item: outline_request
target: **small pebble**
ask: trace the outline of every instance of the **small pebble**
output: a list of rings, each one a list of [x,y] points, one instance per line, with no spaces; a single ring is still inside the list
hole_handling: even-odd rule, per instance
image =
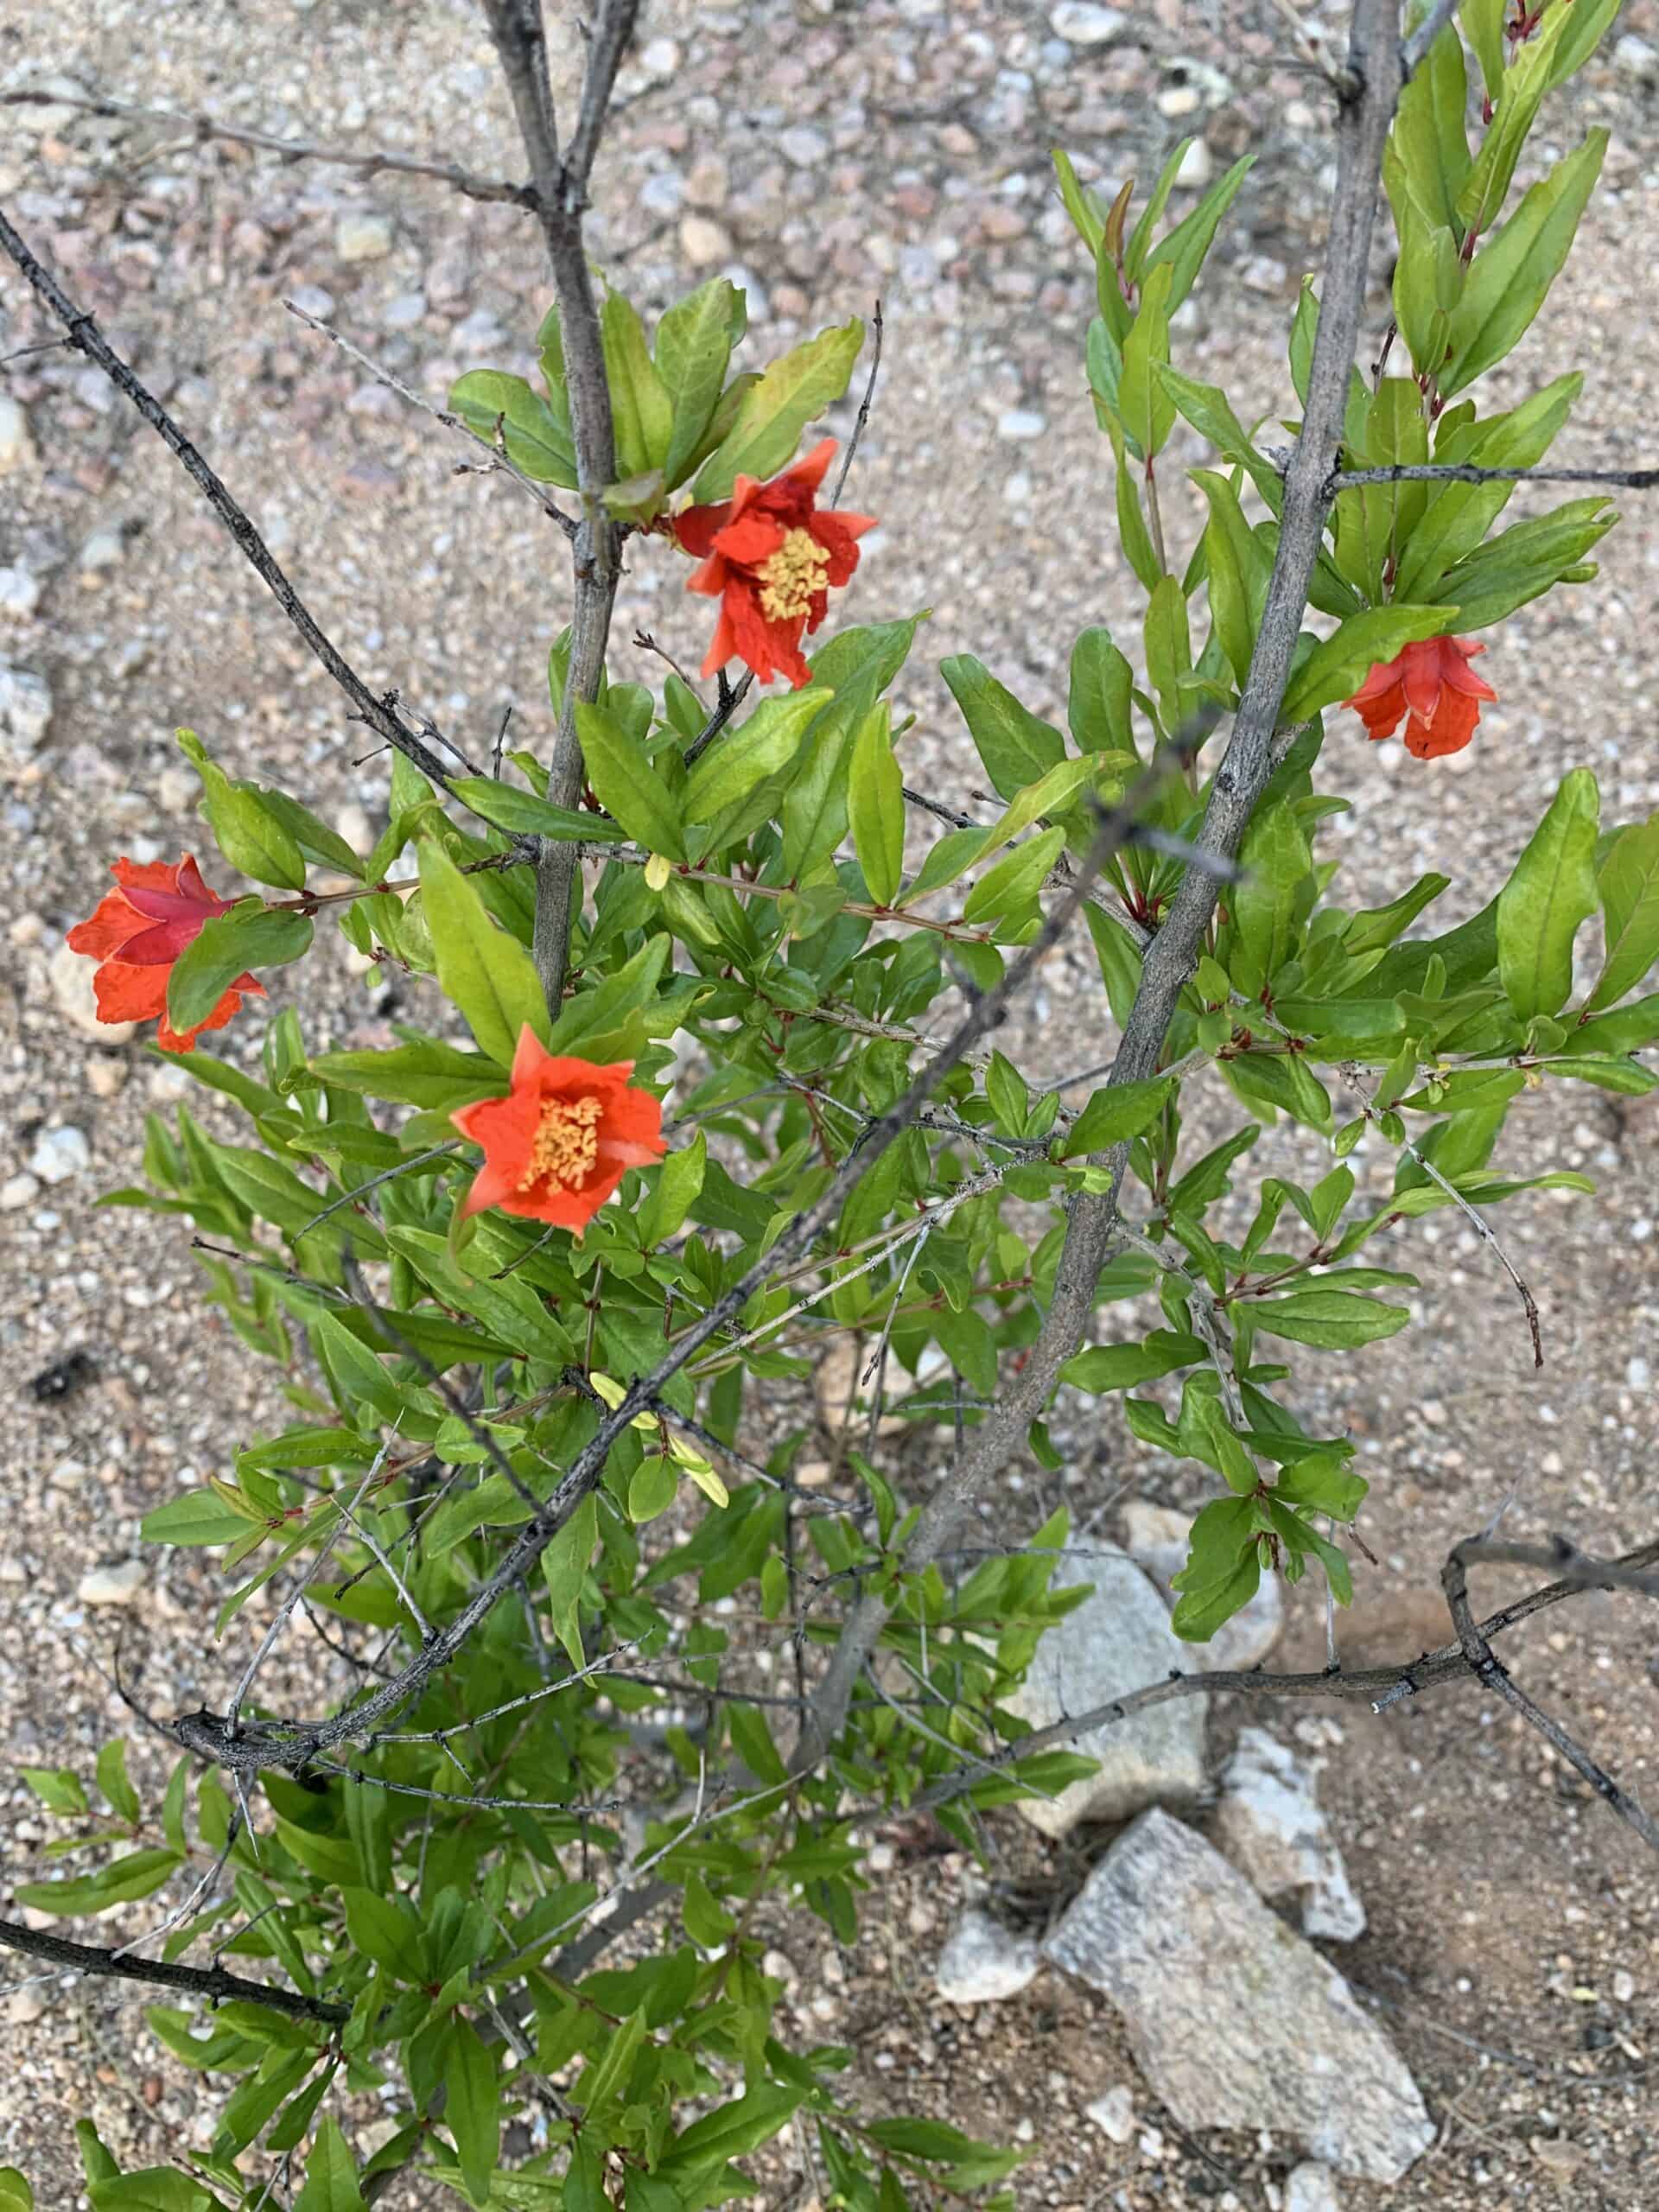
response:
[[[1127,2085],[1119,2084],[1088,2105],[1085,2109],[1087,2117],[1116,2145],[1127,2144],[1132,2138],[1135,2126],[1133,2093]]]
[[[341,214],[336,220],[334,239],[336,256],[340,261],[352,264],[378,260],[390,253],[393,242],[393,228],[390,219],[382,215],[357,212]]]
[[[56,1185],[85,1171],[91,1165],[91,1149],[84,1132],[70,1124],[41,1133],[27,1162],[29,1172],[48,1185]]]
[[[132,1559],[116,1565],[95,1567],[82,1577],[77,1587],[77,1599],[81,1605],[95,1607],[123,1607],[133,1605],[144,1584],[146,1569],[143,1560]]]

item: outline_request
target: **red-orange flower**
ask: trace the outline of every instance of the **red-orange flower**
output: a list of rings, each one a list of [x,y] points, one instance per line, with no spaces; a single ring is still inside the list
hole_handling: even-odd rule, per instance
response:
[[[93,982],[99,1020],[112,1024],[157,1018],[159,1046],[169,1052],[190,1052],[200,1033],[225,1027],[240,1006],[243,993],[263,994],[264,987],[249,973],[238,976],[205,1019],[181,1034],[172,1028],[167,1016],[167,993],[172,966],[211,918],[227,912],[233,902],[220,899],[207,887],[194,857],[186,854],[176,867],[164,862],[137,863],[123,856],[111,865],[118,888],[105,894],[91,918],[73,927],[66,939],[71,949],[100,960]]]
[[[798,689],[809,682],[808,666],[799,647],[803,633],[817,632],[825,617],[829,588],[848,583],[858,565],[857,538],[874,525],[875,518],[849,512],[817,509],[814,500],[835,450],[835,441],[826,438],[806,458],[766,483],[739,474],[730,501],[690,507],[669,525],[682,547],[701,562],[687,588],[722,601],[720,618],[701,673],[709,677],[733,658],[741,658],[763,683],[781,672]]]
[[[484,1150],[484,1163],[461,1207],[463,1217],[493,1207],[570,1230],[579,1236],[592,1217],[613,1193],[627,1168],[649,1165],[664,1154],[660,1102],[646,1090],[631,1085],[632,1061],[606,1065],[550,1054],[526,1024],[521,1030],[507,1096],[482,1099],[453,1114],[453,1123]]]
[[[1470,743],[1478,724],[1481,702],[1496,700],[1497,691],[1467,665],[1471,660],[1486,649],[1484,644],[1448,635],[1407,645],[1392,661],[1375,666],[1357,692],[1343,703],[1358,711],[1373,742],[1391,738],[1403,716],[1408,716],[1403,739],[1408,751],[1418,759],[1437,758],[1461,750]]]

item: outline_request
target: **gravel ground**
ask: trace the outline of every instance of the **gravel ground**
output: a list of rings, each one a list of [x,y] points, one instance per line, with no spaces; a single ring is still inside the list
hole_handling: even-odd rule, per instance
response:
[[[1178,343],[1180,365],[1228,389],[1244,420],[1287,405],[1281,342],[1301,271],[1314,264],[1329,150],[1319,93],[1270,8],[1164,0],[1112,25],[1108,10],[969,0],[708,6],[656,0],[640,31],[595,185],[594,254],[649,314],[696,271],[741,270],[762,347],[885,301],[888,350],[850,498],[878,516],[848,616],[933,613],[901,691],[911,780],[963,796],[978,770],[933,664],[973,649],[1039,712],[1062,702],[1068,643],[1086,621],[1128,622],[1136,600],[1109,538],[1109,478],[1079,372],[1089,280],[1047,178],[1052,143],[1108,182],[1148,171],[1182,133],[1200,134],[1205,169],[1259,156]],[[278,1398],[206,1307],[178,1225],[93,1204],[134,1173],[146,1110],[169,1113],[187,1082],[137,1044],[112,1050],[86,1026],[85,975],[53,959],[118,850],[149,858],[202,843],[173,729],[190,724],[235,771],[289,784],[359,838],[384,820],[386,771],[166,453],[93,370],[48,350],[0,368],[0,655],[50,685],[50,728],[34,754],[1,760],[6,836],[0,1330],[14,1441],[0,1589],[0,1744],[14,1761],[79,1766],[125,1719],[95,1669],[118,1635],[163,1708],[223,1694],[229,1663],[200,1637],[205,1585],[188,1554],[139,1554],[141,1515],[215,1467]],[[54,108],[0,111],[0,199],[226,475],[353,664],[482,748],[511,700],[520,742],[547,742],[544,650],[561,604],[563,544],[507,483],[456,474],[439,434],[283,311],[295,296],[430,398],[468,365],[524,365],[549,288],[530,225],[423,182],[353,176]],[[1379,2000],[1443,2127],[1392,2204],[1659,2206],[1646,2054],[1659,2032],[1659,1929],[1650,1859],[1540,1742],[1470,1688],[1390,1713],[1266,1718],[1313,1754],[1371,1930],[1341,1961]],[[1505,1143],[1515,1165],[1587,1168],[1596,1197],[1516,1202],[1500,1228],[1541,1306],[1549,1365],[1535,1378],[1516,1300],[1469,1231],[1440,1217],[1411,1240],[1422,1323],[1344,1374],[1332,1360],[1300,1363],[1304,1408],[1359,1437],[1374,1490],[1361,1529],[1376,1555],[1341,1634],[1349,1660],[1400,1658],[1446,1638],[1439,1561],[1520,1480],[1509,1529],[1614,1548],[1648,1536],[1659,1276],[1652,1107],[1563,1089],[1528,1101]],[[850,2044],[871,2111],[931,2110],[1027,2144],[1022,2207],[1271,2203],[1294,2149],[1268,2138],[1185,2139],[1148,2097],[1105,2005],[1049,1974],[1013,2004],[960,2012],[932,1996],[931,1966],[969,1868],[926,1834],[884,1840],[865,1946],[842,1956],[781,1929],[804,2031]],[[124,0],[67,0],[49,19],[0,13],[0,86],[51,79],[289,135],[515,168],[506,110],[478,17],[459,0],[253,0],[133,10]],[[1659,654],[1643,620],[1659,560],[1654,509],[1633,499],[1594,586],[1515,616],[1483,664],[1503,695],[1469,752],[1428,769],[1344,726],[1332,741],[1356,802],[1332,836],[1356,895],[1372,900],[1456,858],[1458,912],[1483,903],[1568,766],[1595,766],[1611,820],[1659,806],[1652,728]],[[1509,397],[1574,365],[1588,374],[1570,450],[1602,463],[1650,460],[1656,352],[1649,276],[1659,202],[1654,0],[1631,0],[1618,56],[1590,68],[1545,131],[1557,151],[1593,121],[1613,130],[1604,186],[1547,314],[1501,380]],[[211,2101],[145,2037],[136,2005],[98,1987],[12,1995],[0,2146],[54,2207],[77,2198],[69,2123],[89,2113],[128,2162],[206,2138]],[[1652,1643],[1635,1604],[1592,1597],[1516,1632],[1505,1656],[1637,1796],[1659,1796]],[[1093,1404],[1074,1409],[1065,1494],[1084,1521],[1125,1484],[1182,1504],[1198,1497]],[[318,1045],[383,1040],[397,998],[321,944],[306,969],[304,1020]],[[643,547],[626,582],[616,637],[644,620],[680,658],[697,657],[707,619]],[[1011,1815],[995,1827],[999,1881],[1074,1883],[1078,1852],[1038,1845]],[[44,1827],[22,1790],[8,1796],[3,1885],[37,1873]],[[10,272],[0,276],[0,354],[49,337]],[[1056,1051],[1079,959],[1033,1011],[1031,1058]],[[1140,2123],[1121,2146],[1084,2118],[1085,2104],[1125,2082]],[[1287,1663],[1323,1658],[1317,1609],[1293,1592]],[[799,2202],[800,2168],[769,2166],[767,2202]],[[68,1394],[41,1400],[37,1377],[79,1352]],[[1313,1147],[1275,1135],[1256,1160],[1310,1163]],[[223,1049],[251,1058],[260,1024],[243,1017]],[[1383,2193],[1344,2183],[1344,2207],[1380,2206]]]

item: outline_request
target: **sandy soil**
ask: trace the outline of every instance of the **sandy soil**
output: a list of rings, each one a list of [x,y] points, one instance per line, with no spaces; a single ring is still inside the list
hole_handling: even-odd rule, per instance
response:
[[[946,652],[976,650],[1039,711],[1062,701],[1068,644],[1085,621],[1128,622],[1136,601],[1109,541],[1109,471],[1080,378],[1089,285],[1046,170],[1057,140],[1116,181],[1196,130],[1216,170],[1246,149],[1260,158],[1179,341],[1179,364],[1228,387],[1243,418],[1287,404],[1279,348],[1301,270],[1314,265],[1326,141],[1321,99],[1271,9],[1159,0],[1118,43],[1076,50],[1053,41],[1046,10],[1000,0],[658,3],[649,10],[596,182],[595,254],[652,312],[696,268],[741,267],[761,345],[886,302],[888,355],[854,490],[880,517],[848,614],[933,613],[899,696],[913,713],[912,780],[965,794],[978,770],[934,666]],[[0,654],[50,680],[54,713],[35,759],[5,766],[0,1331],[11,1434],[0,1588],[0,1745],[13,1762],[90,1766],[123,1717],[94,1669],[119,1630],[164,1707],[222,1694],[231,1658],[202,1641],[203,1581],[189,1554],[149,1554],[124,1611],[88,1604],[82,1578],[137,1557],[140,1516],[222,1461],[276,1396],[196,1293],[182,1228],[93,1203],[135,1173],[146,1111],[170,1114],[185,1081],[137,1045],[110,1051],[67,1015],[48,972],[64,927],[91,908],[109,856],[200,844],[173,729],[196,727],[226,762],[378,828],[387,772],[169,457],[92,369],[48,351],[0,365],[0,386],[27,410],[28,448],[0,487],[0,561],[37,580],[38,605],[0,626]],[[431,397],[465,365],[524,361],[549,289],[531,227],[511,210],[59,111],[0,111],[0,198],[224,471],[352,661],[482,747],[511,700],[520,742],[546,742],[545,644],[560,618],[563,544],[507,484],[456,474],[440,436],[283,311],[295,293]],[[1391,1713],[1268,1719],[1325,1761],[1322,1785],[1372,1925],[1341,1962],[1381,2002],[1443,2128],[1391,2203],[1659,2206],[1648,2052],[1659,2031],[1659,1922],[1651,1859],[1538,1741],[1471,1687]],[[1520,1481],[1509,1528],[1613,1549],[1649,1536],[1659,1269],[1653,1109],[1567,1089],[1528,1100],[1505,1146],[1516,1166],[1586,1168],[1595,1198],[1517,1201],[1500,1228],[1541,1304],[1548,1365],[1535,1377],[1513,1294],[1466,1230],[1440,1217],[1413,1240],[1421,1325],[1363,1360],[1300,1362],[1303,1406],[1360,1437],[1374,1490],[1361,1528],[1376,1557],[1341,1633],[1350,1659],[1402,1657],[1445,1639],[1439,1562]],[[804,2029],[852,2044],[872,2111],[931,2110],[1027,2143],[1022,2206],[1262,2204],[1294,2155],[1282,2141],[1181,2138],[1139,2082],[1107,2007],[1049,1975],[1013,2005],[961,2013],[934,1998],[931,1970],[967,1867],[927,1837],[890,1838],[863,1948],[841,1958],[785,1929]],[[70,0],[47,17],[0,12],[0,87],[48,78],[283,133],[513,168],[510,127],[480,23],[461,0],[252,0],[140,10],[126,0]],[[1378,899],[1433,864],[1455,872],[1459,912],[1483,903],[1568,766],[1596,768],[1610,820],[1656,807],[1655,508],[1633,495],[1595,585],[1515,617],[1484,664],[1503,695],[1471,750],[1431,772],[1344,728],[1332,740],[1356,804],[1333,839],[1356,894]],[[1649,276],[1659,200],[1659,123],[1638,56],[1592,67],[1544,134],[1560,150],[1594,121],[1614,130],[1603,190],[1548,311],[1501,381],[1510,395],[1577,365],[1587,384],[1567,449],[1598,462],[1650,461],[1656,359]],[[14,1995],[0,2102],[0,2161],[23,2164],[50,2206],[76,2200],[69,2123],[86,2113],[134,2163],[200,2136],[211,2101],[144,2035],[137,2005],[98,1986]],[[1590,1598],[1516,1634],[1510,1663],[1639,1797],[1659,1795],[1652,1631],[1636,1603]],[[1084,1520],[1124,1484],[1184,1504],[1198,1497],[1093,1405],[1073,1413],[1064,1494]],[[318,1045],[379,1039],[397,995],[353,975],[338,942],[307,964],[302,1017]],[[648,548],[636,556],[614,634],[645,621],[683,658],[705,624]],[[1047,1853],[1010,1815],[995,1826],[999,1880],[1077,1878],[1077,1853]],[[3,1896],[38,1871],[47,1825],[6,1780]],[[0,275],[0,354],[48,337],[10,271]],[[1142,2131],[1116,2146],[1083,2113],[1116,2082],[1133,2087]],[[1318,1664],[1322,1624],[1298,1595],[1284,1651]],[[79,1351],[79,1387],[43,1401],[35,1378]],[[1040,1021],[1092,975],[1058,968]],[[1654,0],[1632,0],[1620,29],[1653,37]],[[1275,1135],[1256,1160],[1310,1160],[1312,1147]],[[767,2202],[791,2202],[803,2175],[777,2166]],[[225,1049],[251,1058],[259,1024],[244,1020]],[[165,1766],[146,1743],[133,1768],[151,1786]],[[42,1139],[61,1182],[30,1173]],[[1216,1713],[1217,1752],[1241,1716]]]

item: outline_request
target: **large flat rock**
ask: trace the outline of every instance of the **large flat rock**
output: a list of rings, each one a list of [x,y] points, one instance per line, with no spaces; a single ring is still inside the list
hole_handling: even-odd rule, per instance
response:
[[[1338,2172],[1386,2183],[1397,2180],[1433,2140],[1433,2129],[1415,2083],[1393,2046],[1331,1965],[1262,1904],[1247,1881],[1200,1836],[1160,1808],[1140,1816],[1104,1855],[1045,1946],[1049,1960],[1109,1997],[1122,2014],[1131,2046],[1148,2084],[1185,2127],[1282,2130]]]

